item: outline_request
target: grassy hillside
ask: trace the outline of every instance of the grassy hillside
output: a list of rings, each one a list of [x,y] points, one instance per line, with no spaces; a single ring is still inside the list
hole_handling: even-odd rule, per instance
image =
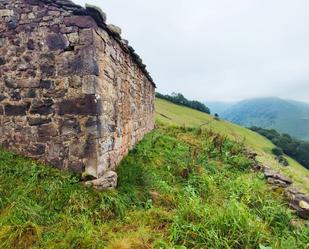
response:
[[[250,132],[224,122],[214,122],[210,116],[158,100],[156,110],[164,115],[158,114],[156,129],[145,137],[129,154],[118,167],[119,185],[115,191],[97,192],[84,186],[76,175],[59,171],[0,149],[0,249],[41,249],[45,248],[60,249],[183,249],[190,248],[237,249],[241,248],[256,249],[268,248],[277,249],[308,249],[309,226],[305,226],[304,222],[298,219],[287,206],[280,191],[276,192],[270,190],[270,186],[266,184],[263,174],[251,170],[252,162],[244,155],[244,147],[242,143],[235,142],[208,129],[203,129],[169,125],[175,123],[196,126],[205,123],[223,133],[231,132],[231,138],[242,140],[238,132]],[[249,133],[252,137],[247,140],[254,146],[255,133]],[[260,146],[263,151],[265,141],[260,140]]]
[[[244,143],[245,145],[258,153],[258,160],[265,165],[268,165],[281,172],[294,180],[297,187],[309,194],[309,171],[294,160],[288,157],[287,156],[290,166],[288,167],[283,167],[275,160],[271,151],[274,146],[271,142],[262,136],[247,129],[223,120],[217,121],[211,116],[182,106],[176,105],[164,100],[157,99],[156,104],[157,119],[168,124],[174,124],[197,127],[202,125],[206,129],[210,129],[228,137],[236,141]]]
[[[277,98],[263,98],[259,99],[255,99],[242,101],[229,108],[223,113],[223,117],[228,120],[246,127],[256,126],[269,129],[273,128],[281,132],[290,134],[292,136],[302,140],[309,140],[309,104],[293,101],[285,100]]]
[[[270,191],[262,175],[251,170],[251,162],[244,155],[242,146],[214,133],[198,129],[175,127],[157,124],[157,129],[148,135],[129,155],[118,168],[119,186],[116,190],[100,193],[84,187],[74,175],[56,170],[4,151],[0,150],[0,248],[7,249],[17,248],[92,249],[102,248],[117,249],[140,249],[161,248],[165,249],[210,248],[220,249],[229,248],[268,248],[305,249],[308,245],[309,228],[302,225],[291,212],[281,198],[281,194]]]

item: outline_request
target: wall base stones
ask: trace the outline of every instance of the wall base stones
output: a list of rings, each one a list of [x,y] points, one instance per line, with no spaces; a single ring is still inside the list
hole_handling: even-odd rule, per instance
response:
[[[31,157],[61,169],[66,169],[81,173],[85,172],[97,178],[106,177],[105,173],[113,170],[120,161],[137,142],[141,140],[145,133],[153,129],[154,99],[155,86],[141,59],[129,45],[120,38],[120,30],[115,26],[105,24],[106,16],[101,10],[89,5],[85,9],[67,0],[1,0],[0,5],[0,145],[17,153]],[[113,186],[115,181],[106,180]]]
[[[102,191],[115,188],[117,185],[117,173],[113,171],[109,171],[105,173],[99,178],[94,180],[88,181],[85,182],[85,185],[89,187],[92,187],[97,190]]]

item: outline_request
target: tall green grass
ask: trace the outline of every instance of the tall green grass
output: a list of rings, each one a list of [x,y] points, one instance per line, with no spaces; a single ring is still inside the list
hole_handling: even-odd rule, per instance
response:
[[[283,200],[280,192],[272,192],[261,175],[251,170],[251,161],[247,159],[243,152],[243,145],[232,141],[215,133],[196,128],[176,127],[158,124],[156,130],[147,135],[143,141],[131,151],[118,168],[119,185],[116,190],[101,193],[84,187],[76,175],[65,173],[2,150],[0,152],[0,248],[57,248],[61,249],[82,248],[108,248],[112,249],[167,248],[284,248],[295,249],[308,248],[309,227],[304,226],[291,212]]]

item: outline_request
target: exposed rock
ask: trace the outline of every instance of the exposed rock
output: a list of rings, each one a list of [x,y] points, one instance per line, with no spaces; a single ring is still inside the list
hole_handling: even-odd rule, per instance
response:
[[[297,215],[304,219],[309,219],[309,197],[302,193],[297,190],[298,189],[292,188],[288,188],[287,190],[286,188],[285,194],[288,200],[289,200],[289,207],[295,210]]]
[[[286,187],[292,184],[293,182],[292,180],[284,176],[278,172],[271,169],[267,167],[265,168],[264,169],[264,174],[267,179],[268,182],[272,184],[280,186],[285,188]]]
[[[106,28],[110,29],[108,30],[114,34],[121,36],[122,30],[121,32],[121,28],[115,25],[111,24],[110,24],[106,26],[108,27]]]
[[[113,171],[108,171],[101,177],[97,179],[90,181],[85,182],[85,185],[91,187],[92,187],[97,190],[102,191],[116,188],[117,184],[117,173]]]

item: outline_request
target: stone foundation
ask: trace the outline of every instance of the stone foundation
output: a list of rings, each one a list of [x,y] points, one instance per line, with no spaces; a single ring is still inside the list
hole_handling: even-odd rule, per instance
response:
[[[0,1],[0,145],[23,155],[31,157],[61,169],[67,169],[81,173],[85,172],[96,177],[101,177],[106,172],[113,169],[136,143],[141,140],[146,133],[153,129],[154,99],[155,86],[144,65],[132,47],[120,37],[120,28],[106,25],[104,13],[90,6],[86,9],[65,0],[20,0]]]

